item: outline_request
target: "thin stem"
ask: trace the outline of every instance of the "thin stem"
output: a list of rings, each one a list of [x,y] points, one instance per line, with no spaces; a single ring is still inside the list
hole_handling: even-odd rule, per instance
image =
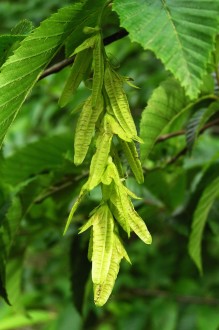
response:
[[[136,289],[130,290],[129,288],[129,290],[118,296],[118,298],[128,298],[133,299],[133,296],[144,297],[148,297],[157,298],[161,297],[169,299],[173,299],[178,302],[181,303],[188,304],[203,305],[218,306],[219,304],[219,299],[218,299],[211,297],[196,296],[190,295],[175,295],[167,291],[157,289],[153,290]]]
[[[160,136],[156,141],[156,143],[160,143],[172,138],[183,135],[186,133],[186,130],[181,130],[174,132]],[[200,129],[199,134],[203,133],[203,132],[209,128],[213,127],[214,126],[219,125],[219,119],[216,119],[210,122],[205,125]]]
[[[74,57],[75,56],[68,58],[61,61],[48,68],[43,72],[39,78],[39,80],[41,80],[48,76],[59,72],[66,67],[70,65],[74,62]],[[123,38],[128,35],[128,32],[125,30],[123,29],[119,31],[105,38],[104,38],[103,42],[105,46],[110,44],[114,42]]]

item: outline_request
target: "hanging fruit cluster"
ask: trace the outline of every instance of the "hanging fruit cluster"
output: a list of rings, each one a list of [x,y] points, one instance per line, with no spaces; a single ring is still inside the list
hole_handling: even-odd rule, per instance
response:
[[[151,244],[151,236],[144,222],[135,210],[131,199],[138,199],[138,197],[126,187],[123,168],[117,150],[121,148],[138,183],[142,183],[144,179],[141,165],[135,143],[135,141],[142,143],[137,134],[136,128],[131,114],[127,98],[123,88],[125,79],[112,66],[105,52],[100,29],[87,27],[84,32],[89,36],[74,52],[75,60],[59,101],[61,106],[66,105],[78,87],[81,81],[92,75],[92,92],[85,102],[79,116],[76,128],[74,143],[74,165],[80,165],[85,158],[92,140],[94,139],[96,150],[91,160],[88,180],[83,186],[78,198],[73,206],[68,219],[65,230],[66,231],[78,206],[87,193],[100,184],[103,197],[99,205],[91,212],[89,220],[81,227],[80,234],[91,227],[88,257],[92,264],[92,279],[94,286],[94,301],[96,305],[101,306],[106,302],[113,288],[119,269],[120,262],[124,257],[129,263],[130,261],[119,235],[119,226],[130,236],[131,231],[135,232],[146,244]]]

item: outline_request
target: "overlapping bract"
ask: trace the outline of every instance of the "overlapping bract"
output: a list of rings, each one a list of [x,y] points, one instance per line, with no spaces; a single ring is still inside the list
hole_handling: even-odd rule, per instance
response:
[[[92,63],[90,71],[83,67],[83,62],[73,64],[72,70],[63,91],[60,102],[66,104],[74,93],[81,80],[86,79],[86,75],[93,76],[92,90],[91,94],[85,102],[78,119],[75,135],[74,148],[74,163],[79,166],[84,160],[93,139],[96,149],[91,161],[89,176],[87,181],[83,186],[78,198],[72,208],[66,225],[65,233],[75,212],[85,195],[97,186],[101,184],[102,194],[102,200],[97,208],[93,211],[89,220],[82,226],[80,234],[92,226],[91,231],[88,255],[89,259],[92,263],[92,279],[94,286],[94,300],[96,305],[101,306],[106,302],[112,291],[119,269],[120,262],[124,258],[130,262],[124,247],[119,237],[119,228],[124,229],[129,237],[133,230],[145,244],[151,244],[151,236],[144,222],[134,209],[131,198],[139,198],[125,186],[123,169],[117,153],[117,146],[122,149],[138,182],[142,183],[144,178],[137,150],[134,141],[142,141],[137,135],[136,128],[132,117],[127,98],[123,89],[123,78],[111,66],[105,53],[102,41],[101,32],[97,29],[88,29],[90,36],[75,50],[76,56],[89,50],[92,55]],[[70,78],[75,69],[75,77]],[[81,69],[81,73],[76,71]]]

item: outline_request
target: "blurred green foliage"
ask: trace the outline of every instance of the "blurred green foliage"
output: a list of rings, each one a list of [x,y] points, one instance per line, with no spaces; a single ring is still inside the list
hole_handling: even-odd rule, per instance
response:
[[[102,330],[145,330],[214,330],[219,329],[219,265],[218,261],[219,249],[219,199],[215,202],[209,218],[203,241],[203,257],[204,273],[201,277],[188,254],[188,238],[193,213],[201,193],[211,175],[218,175],[219,144],[218,131],[206,131],[199,139],[191,156],[185,155],[172,164],[167,163],[186,146],[185,136],[180,136],[157,144],[149,162],[145,164],[145,184],[138,186],[131,176],[127,180],[127,185],[144,199],[136,202],[136,209],[145,220],[153,236],[153,245],[146,246],[134,236],[126,244],[133,266],[123,263],[112,295],[108,303],[101,309],[94,307],[88,271],[90,267],[86,257],[88,236],[77,236],[78,228],[86,218],[90,210],[97,205],[100,195],[98,189],[91,193],[90,197],[80,208],[75,221],[66,236],[62,236],[65,223],[72,201],[77,195],[87,175],[87,163],[78,169],[72,164],[73,146],[73,135],[78,111],[71,113],[87,96],[87,90],[82,84],[71,104],[63,109],[59,108],[57,102],[68,72],[68,67],[57,74],[49,76],[38,83],[7,134],[2,154],[0,188],[0,214],[5,215],[4,206],[11,201],[11,196],[18,191],[25,208],[25,216],[20,225],[7,269],[10,279],[7,284],[9,295],[12,299],[12,307],[7,306],[2,300],[0,304],[0,330],[12,329],[21,330],[67,330],[71,329]],[[122,74],[132,78],[140,90],[127,87],[130,104],[137,124],[149,97],[154,89],[169,75],[151,52],[144,51],[136,44],[131,44],[127,37],[106,47],[107,52]],[[35,26],[60,6],[60,1],[25,0],[21,1],[0,1],[0,33],[8,33],[21,20],[25,18],[32,21]],[[185,126],[188,119],[186,115],[180,122],[180,128],[176,122],[171,129],[176,130]],[[62,6],[72,2],[64,0]],[[109,25],[109,31],[113,31],[114,27]]]

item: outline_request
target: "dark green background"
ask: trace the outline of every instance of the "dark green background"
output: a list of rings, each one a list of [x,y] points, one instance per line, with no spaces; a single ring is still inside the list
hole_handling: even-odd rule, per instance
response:
[[[24,266],[21,279],[22,292],[19,296],[14,307],[9,307],[1,300],[0,305],[0,326],[7,318],[24,313],[23,309],[48,311],[56,315],[54,320],[26,327],[19,327],[15,325],[9,329],[24,330],[76,330],[80,329],[117,330],[219,330],[219,265],[218,261],[219,249],[219,203],[215,202],[209,218],[203,241],[203,255],[204,275],[201,277],[188,254],[188,238],[193,213],[202,189],[198,182],[203,173],[204,166],[209,165],[209,171],[206,175],[206,181],[214,169],[210,164],[211,158],[218,155],[219,142],[216,134],[207,131],[199,140],[191,156],[182,158],[172,165],[166,165],[169,159],[185,146],[185,140],[183,136],[158,144],[147,167],[144,185],[140,186],[134,181],[127,167],[128,184],[143,200],[136,202],[136,208],[146,222],[153,237],[153,244],[147,247],[134,234],[129,241],[124,237],[125,244],[132,263],[132,267],[122,260],[121,269],[112,296],[103,308],[96,308],[93,303],[91,283],[89,278],[85,287],[89,266],[86,257],[87,235],[77,236],[77,229],[87,218],[90,211],[100,200],[100,193],[97,188],[82,206],[76,216],[76,224],[72,226],[64,238],[62,234],[72,198],[77,195],[86,175],[89,159],[82,168],[77,168],[72,165],[73,136],[77,114],[71,114],[72,110],[85,99],[89,91],[82,85],[69,106],[63,109],[59,108],[57,102],[68,72],[67,68],[58,74],[48,77],[37,84],[8,133],[3,150],[3,157],[15,157],[3,160],[6,165],[0,180],[3,196],[5,184],[9,182],[15,190],[19,180],[19,176],[12,178],[12,173],[20,169],[14,165],[24,156],[19,150],[28,144],[58,135],[58,168],[47,169],[42,165],[41,181],[51,180],[52,184],[65,185],[64,188],[35,203],[27,214],[23,222],[11,255],[11,260],[17,260],[24,254]],[[145,52],[136,44],[132,45],[127,37],[107,47],[107,53],[123,74],[133,78],[135,83],[140,89],[127,88],[128,96],[137,126],[143,110],[151,93],[169,73],[164,72],[162,64],[149,52]],[[26,1],[0,1],[0,34],[7,33],[23,18],[31,20],[36,25],[60,7],[60,1],[24,0]],[[44,143],[40,142],[41,148],[39,153],[35,152],[35,157],[44,164],[55,151],[43,148]],[[116,28],[108,23],[104,31],[107,36]],[[188,118],[182,118],[179,124],[175,123],[174,130],[180,129]],[[81,294],[85,294],[82,318],[77,310],[82,308],[82,298]],[[72,2],[62,1],[61,6]],[[30,186],[28,194],[32,191]]]

